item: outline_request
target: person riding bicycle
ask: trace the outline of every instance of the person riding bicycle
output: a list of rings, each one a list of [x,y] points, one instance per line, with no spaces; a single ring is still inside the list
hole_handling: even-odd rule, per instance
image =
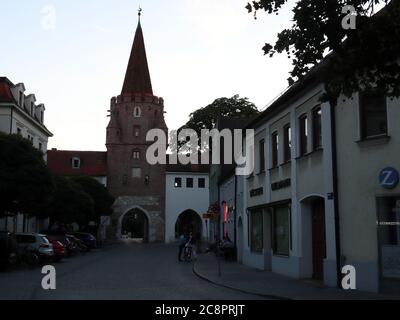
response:
[[[197,239],[194,235],[193,237],[193,233],[190,233],[188,242],[187,243],[185,246],[185,256],[186,260],[196,260],[197,258],[196,246],[197,244]]]

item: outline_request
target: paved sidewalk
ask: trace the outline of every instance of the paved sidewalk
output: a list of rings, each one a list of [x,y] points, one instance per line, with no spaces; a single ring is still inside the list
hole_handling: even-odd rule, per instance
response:
[[[220,264],[221,276],[219,276],[218,267],[218,262],[214,253],[205,254],[199,255],[198,260],[194,265],[193,270],[196,275],[204,280],[208,281],[220,286],[226,287],[243,292],[258,295],[266,298],[277,299],[304,300],[353,300],[400,299],[400,297],[396,297],[357,291],[346,291],[335,288],[328,288],[314,281],[300,280],[293,279],[270,272],[262,271],[233,262],[227,262],[219,258]]]

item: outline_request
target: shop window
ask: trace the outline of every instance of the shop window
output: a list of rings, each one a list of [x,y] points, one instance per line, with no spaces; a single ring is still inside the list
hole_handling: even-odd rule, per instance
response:
[[[300,156],[303,156],[307,154],[308,150],[308,120],[307,115],[304,115],[299,118],[299,134],[300,152]]]
[[[259,172],[261,173],[265,172],[265,140],[261,140],[259,143]]]
[[[290,210],[288,206],[283,206],[281,207],[277,207],[273,208],[273,251],[275,255],[289,256],[290,244]]]
[[[320,107],[317,108],[312,111],[313,123],[313,149],[316,150],[322,148],[322,111]]]
[[[271,137],[272,159],[272,168],[274,168],[278,166],[278,162],[279,144],[279,139],[278,132],[274,132]]]
[[[400,279],[400,204],[400,196],[394,196],[392,197],[380,197],[377,199],[378,233],[381,271],[381,275],[383,278],[394,279]]]
[[[291,128],[289,124],[284,127],[284,162],[289,162],[291,159],[291,145],[292,141],[291,134]]]
[[[261,210],[256,211],[250,212],[250,247],[252,252],[261,253],[262,253],[263,247],[263,214]]]
[[[360,109],[361,129],[361,137],[365,139],[370,137],[382,135],[387,135],[387,113],[386,96],[374,93],[360,93],[359,98]]]
[[[177,188],[182,188],[182,178],[175,178],[174,187]]]

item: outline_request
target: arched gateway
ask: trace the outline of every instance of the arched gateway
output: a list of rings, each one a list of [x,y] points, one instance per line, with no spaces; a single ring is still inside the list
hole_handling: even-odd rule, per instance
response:
[[[175,228],[175,232],[176,238],[185,233],[187,233],[192,232],[195,236],[195,234],[199,234],[202,235],[203,228],[202,224],[202,220],[200,216],[195,211],[191,210],[186,210],[180,214],[177,220]]]
[[[123,237],[142,241],[145,243],[149,242],[149,220],[145,212],[137,208],[136,208],[129,211],[122,217],[120,225],[120,230],[119,234]]]

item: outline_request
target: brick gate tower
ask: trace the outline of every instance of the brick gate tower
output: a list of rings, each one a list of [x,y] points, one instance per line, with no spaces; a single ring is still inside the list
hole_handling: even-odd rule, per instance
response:
[[[121,94],[111,99],[110,120],[107,129],[107,137],[106,141],[107,155],[108,189],[116,199],[114,206],[114,213],[111,220],[111,225],[108,231],[108,237],[120,237],[127,219],[138,220],[138,225],[133,229],[141,235],[132,235],[138,237],[143,237],[145,241],[153,242],[164,241],[165,227],[165,166],[161,165],[152,166],[146,162],[146,150],[151,143],[146,142],[146,134],[151,129],[162,129],[167,135],[168,130],[164,117],[164,100],[154,95],[152,88],[139,12],[139,20]]]

